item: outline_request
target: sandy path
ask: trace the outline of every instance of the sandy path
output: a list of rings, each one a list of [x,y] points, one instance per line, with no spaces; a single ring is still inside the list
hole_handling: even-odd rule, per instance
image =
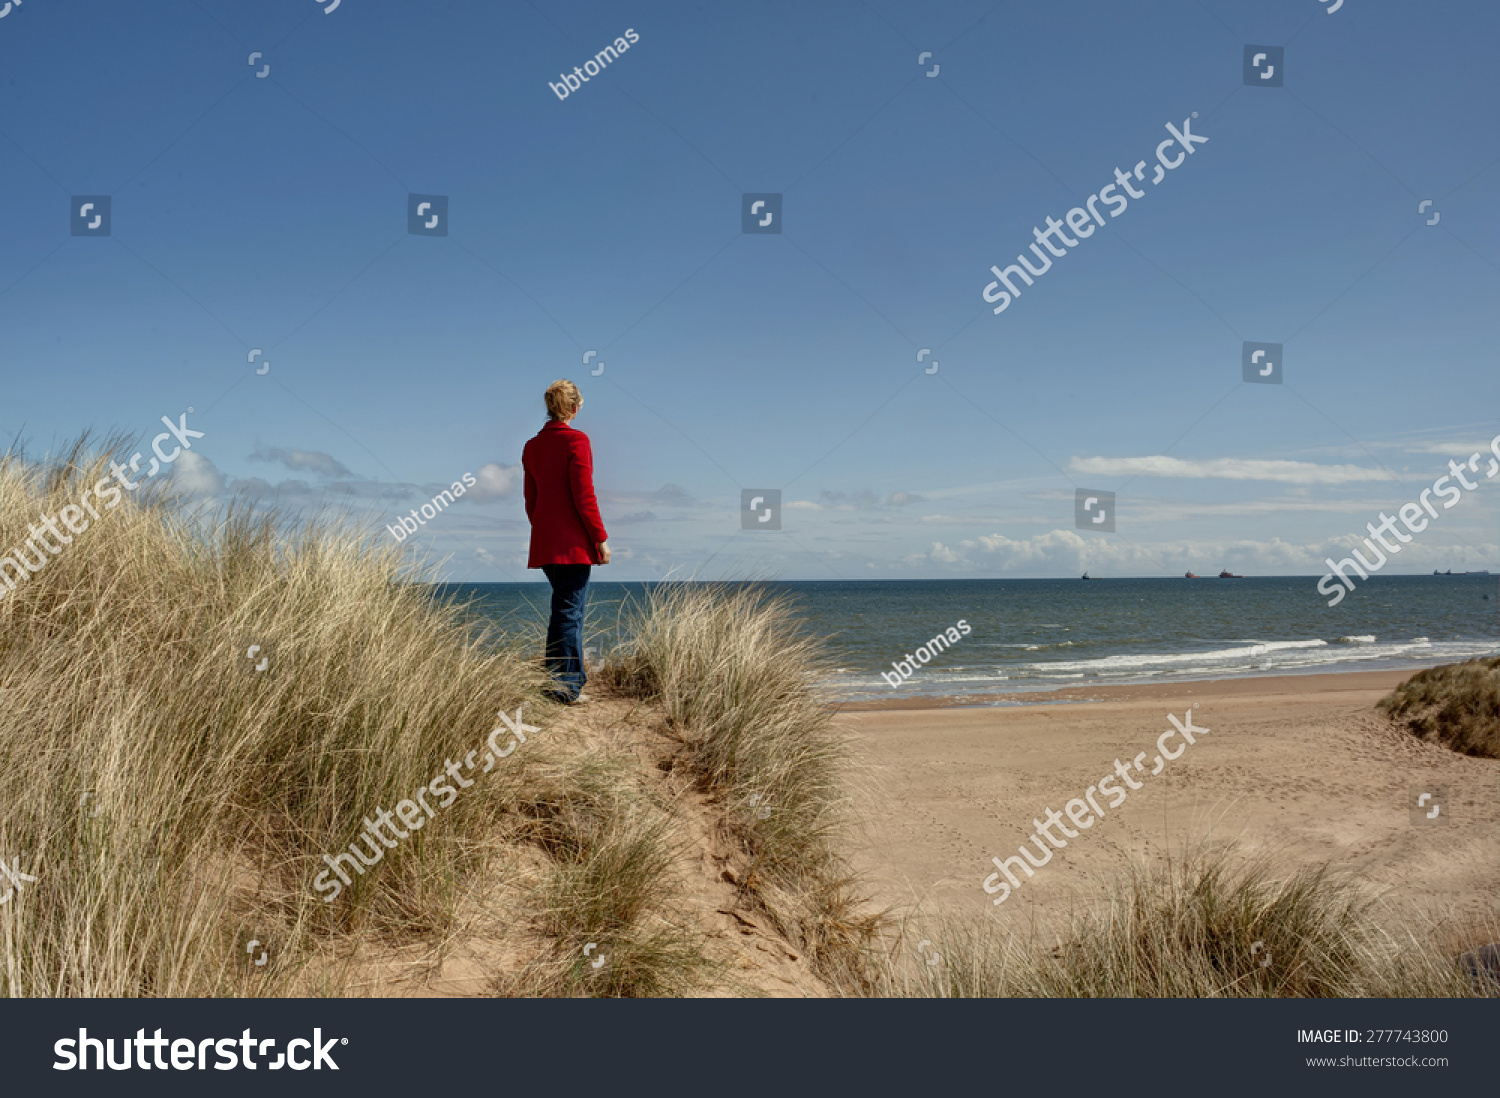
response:
[[[1088,689],[1092,703],[921,709],[868,708],[840,716],[871,768],[874,811],[856,860],[881,902],[988,912],[1019,927],[1037,916],[1052,922],[1138,852],[1173,850],[1202,837],[1236,838],[1248,852],[1271,851],[1288,866],[1327,860],[1384,890],[1394,911],[1464,924],[1496,919],[1500,897],[1500,761],[1462,757],[1394,729],[1373,704],[1407,675],[1397,671]],[[1149,772],[1170,712],[1181,718],[1196,701],[1194,724],[1212,729],[1155,777],[1131,773],[1143,786],[1114,811],[1099,797],[1107,816],[1081,832],[996,909],[980,888],[994,857],[1015,854],[1049,806],[1057,809],[1143,750]],[[1412,824],[1408,808],[1410,786],[1447,786],[1452,819],[1446,826]]]

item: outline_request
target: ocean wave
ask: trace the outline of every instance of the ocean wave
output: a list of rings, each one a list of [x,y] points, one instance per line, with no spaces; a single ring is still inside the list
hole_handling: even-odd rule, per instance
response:
[[[1091,659],[1033,661],[1018,669],[1023,677],[1050,679],[1073,674],[1114,679],[1129,677],[1150,677],[1163,674],[1192,676],[1303,670],[1350,664],[1409,659],[1420,653],[1423,659],[1439,656],[1461,660],[1486,653],[1486,645],[1467,642],[1451,642],[1436,646],[1425,636],[1406,642],[1379,643],[1374,636],[1360,635],[1330,643],[1322,640],[1263,642],[1207,651],[1116,655]]]
[[[926,671],[893,692],[886,684],[867,680],[864,675],[835,675],[826,684],[845,699],[887,698],[904,694],[923,696],[956,696],[993,691],[1018,694],[1078,686],[1223,679],[1248,675],[1331,673],[1377,667],[1414,667],[1495,655],[1494,642],[1446,641],[1435,644],[1422,637],[1419,643],[1364,643],[1287,649],[1235,662],[1191,657],[1184,653],[1167,653],[1180,658],[1169,664],[1104,666],[1104,660],[1001,665],[991,669],[955,668],[945,672]]]
[[[1302,641],[1258,642],[1240,647],[1194,652],[1136,654],[1124,654],[1077,661],[1052,661],[1027,665],[1038,670],[1074,670],[1137,669],[1155,666],[1194,663],[1204,661],[1218,661],[1229,663],[1238,660],[1245,660],[1270,653],[1324,647],[1328,642],[1319,639]]]

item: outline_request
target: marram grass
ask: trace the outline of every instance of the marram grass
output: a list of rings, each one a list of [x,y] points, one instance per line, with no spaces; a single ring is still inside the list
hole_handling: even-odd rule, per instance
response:
[[[474,867],[495,815],[525,771],[522,759],[509,759],[327,904],[309,888],[325,854],[345,849],[379,805],[389,810],[443,766],[482,743],[501,708],[539,713],[539,670],[519,652],[477,632],[462,607],[436,604],[424,588],[406,583],[397,551],[329,524],[283,534],[273,521],[238,511],[193,520],[164,495],[140,492],[108,511],[0,600],[0,858],[16,858],[35,880],[0,910],[0,993],[12,996],[183,996],[277,992],[310,934],[421,934],[445,923],[457,882]],[[19,544],[41,514],[55,514],[101,477],[108,461],[80,444],[47,466],[0,458],[0,546]],[[252,938],[272,948],[265,968],[249,972],[246,947]]]

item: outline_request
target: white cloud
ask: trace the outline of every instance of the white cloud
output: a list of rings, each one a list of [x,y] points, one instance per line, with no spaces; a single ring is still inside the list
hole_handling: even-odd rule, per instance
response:
[[[467,494],[478,500],[494,498],[507,498],[516,494],[523,482],[522,468],[518,465],[507,466],[495,463],[487,463],[479,468],[475,475],[477,484],[467,489]]]
[[[329,454],[317,451],[306,451],[273,447],[259,447],[247,457],[251,461],[278,462],[291,470],[307,470],[329,477],[352,477],[352,472]]]
[[[1390,479],[1386,471],[1354,465],[1324,465],[1301,461],[1224,458],[1195,461],[1161,455],[1121,458],[1072,458],[1069,470],[1082,474],[1106,477],[1139,476],[1199,479],[1256,480],[1303,484],[1339,484]]]
[[[943,563],[954,563],[962,559],[959,553],[940,542],[934,542],[931,551],[927,556],[933,561]]]
[[[1461,443],[1433,442],[1406,445],[1403,449],[1405,453],[1430,454],[1440,455],[1462,461],[1472,454],[1488,452],[1500,442],[1500,435],[1494,440],[1475,443],[1471,445]]]
[[[1228,502],[1136,500],[1135,505],[1142,515],[1141,521],[1153,522],[1200,519],[1204,516],[1278,515],[1283,513],[1306,512],[1321,515],[1336,512],[1367,513],[1380,505],[1379,496],[1372,501],[1361,499],[1334,499],[1326,500],[1271,497],[1265,499]],[[1401,495],[1400,489],[1392,487],[1391,491]]]
[[[192,450],[184,450],[172,466],[172,483],[182,490],[197,496],[217,496],[223,491],[225,484],[224,478],[212,461]]]
[[[870,489],[862,489],[852,493],[824,490],[819,494],[822,504],[835,510],[877,511],[890,506],[897,507],[923,501],[924,497],[912,492],[898,491],[882,497]]]
[[[977,513],[973,515],[951,515],[937,514],[920,516],[921,524],[935,525],[982,526],[992,526],[1001,521],[1000,517],[992,513]],[[1032,516],[1006,517],[1002,520],[1012,525],[1048,525],[1057,522],[1057,514],[1049,516]],[[1066,498],[1071,509],[1072,495]]]
[[[1009,572],[1018,570],[1069,573],[1082,570],[1146,573],[1183,570],[1211,574],[1226,566],[1283,574],[1312,568],[1322,563],[1319,547],[1294,545],[1275,538],[1265,542],[1243,539],[1221,542],[1176,542],[1151,544],[1129,543],[1116,538],[1086,537],[1068,529],[1056,529],[1044,534],[1017,540],[998,534],[983,536],[977,540],[985,552],[999,559],[1001,570]]]
[[[955,575],[959,574],[1043,576],[1076,575],[1086,570],[1096,576],[1180,575],[1187,570],[1213,577],[1221,568],[1252,575],[1316,575],[1326,570],[1325,558],[1339,559],[1360,543],[1356,535],[1343,535],[1301,545],[1274,537],[1268,540],[1239,539],[1132,543],[1117,537],[1088,536],[1061,528],[1018,540],[998,533],[958,542],[956,548],[934,541],[929,550],[900,557],[899,562],[917,574]],[[1494,568],[1500,549],[1493,541],[1469,545],[1442,544],[1435,541],[1408,543],[1385,571],[1393,573],[1421,573],[1436,568]]]

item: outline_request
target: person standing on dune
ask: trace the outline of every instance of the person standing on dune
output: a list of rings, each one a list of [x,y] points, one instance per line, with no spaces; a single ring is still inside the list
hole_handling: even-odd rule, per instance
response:
[[[554,692],[558,700],[571,704],[589,700],[582,692],[586,679],[583,665],[582,632],[591,566],[609,564],[611,555],[593,487],[593,460],[588,436],[569,425],[584,403],[577,386],[569,380],[557,380],[548,387],[544,396],[549,422],[523,448],[525,510],[532,525],[528,568],[541,568],[552,586],[551,611],[546,640],[546,665],[555,682]]]

